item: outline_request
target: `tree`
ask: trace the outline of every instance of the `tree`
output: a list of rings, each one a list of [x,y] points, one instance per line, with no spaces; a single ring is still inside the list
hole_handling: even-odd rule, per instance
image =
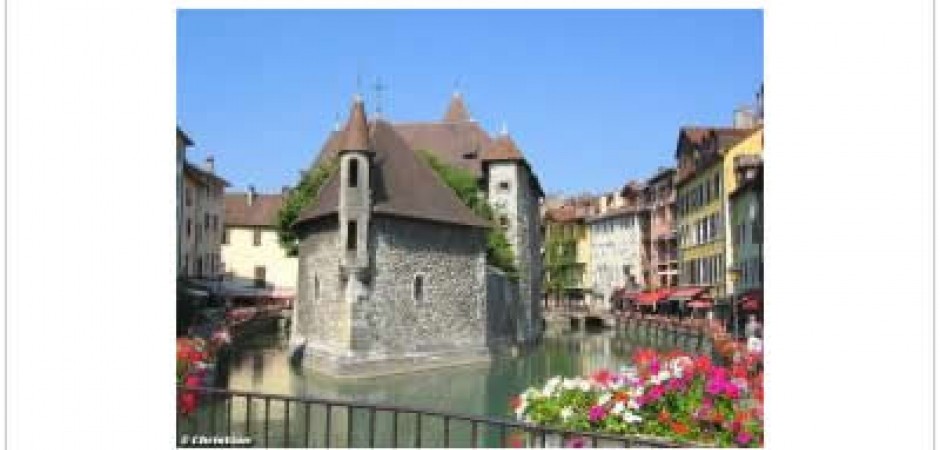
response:
[[[322,187],[338,167],[338,160],[333,158],[318,165],[311,171],[305,173],[296,187],[291,189],[281,208],[278,212],[275,226],[277,231],[279,242],[289,256],[298,256],[298,239],[292,227],[293,223],[297,220],[301,211],[309,205],[315,205],[317,198]]]
[[[421,156],[435,172],[454,192],[461,201],[470,209],[479,216],[489,221],[493,221],[496,215],[492,207],[486,201],[482,191],[478,185],[476,176],[468,170],[449,165],[441,161],[432,153],[426,150],[418,150]],[[494,227],[486,230],[487,258],[487,263],[504,271],[509,277],[514,279],[518,277],[518,269],[515,265],[515,260],[511,245],[502,228]]]

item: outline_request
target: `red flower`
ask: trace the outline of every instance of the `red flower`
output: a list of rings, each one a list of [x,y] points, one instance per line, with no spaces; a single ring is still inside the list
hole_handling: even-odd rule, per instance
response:
[[[711,369],[712,365],[710,359],[707,355],[703,355],[694,359],[694,367],[696,372],[703,373],[708,373]]]
[[[195,392],[185,392],[180,395],[179,404],[179,409],[181,414],[185,416],[195,411],[197,404],[197,397]]]
[[[510,400],[510,405],[512,408],[514,410],[518,408],[522,401],[521,396],[513,396]]]
[[[634,355],[634,362],[637,366],[644,367],[650,364],[657,356],[657,354],[655,350],[647,348],[641,348],[636,351]]]
[[[521,436],[517,435],[511,435],[509,438],[509,447],[516,448],[522,448],[524,443]]]
[[[610,383],[613,377],[611,373],[607,369],[603,369],[597,372],[592,375],[592,379],[596,382],[600,384],[605,386]]]
[[[670,424],[670,426],[673,432],[680,435],[684,435],[689,433],[689,427],[683,423],[679,422],[674,422]]]
[[[667,423],[670,421],[671,417],[669,413],[664,409],[661,409],[661,410],[658,416],[658,420],[662,423]]]

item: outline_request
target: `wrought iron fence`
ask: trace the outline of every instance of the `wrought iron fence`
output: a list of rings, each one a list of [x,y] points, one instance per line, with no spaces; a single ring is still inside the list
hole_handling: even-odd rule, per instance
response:
[[[663,439],[565,430],[499,418],[351,401],[291,396],[199,387],[178,386],[179,395],[186,393],[198,396],[199,407],[194,411],[177,417],[177,445],[184,447],[281,447],[289,448],[324,447],[448,448],[509,447],[562,447],[577,441],[579,446],[614,448],[659,448],[682,447],[679,443]]]

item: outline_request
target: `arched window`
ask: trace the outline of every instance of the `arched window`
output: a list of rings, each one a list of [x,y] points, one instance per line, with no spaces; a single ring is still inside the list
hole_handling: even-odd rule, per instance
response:
[[[358,183],[358,159],[351,159],[348,164],[348,171],[349,187],[357,187]]]

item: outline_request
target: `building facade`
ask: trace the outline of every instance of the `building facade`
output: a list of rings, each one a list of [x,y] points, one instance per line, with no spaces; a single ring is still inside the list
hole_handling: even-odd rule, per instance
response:
[[[638,290],[647,283],[643,277],[642,234],[642,208],[622,207],[609,209],[586,220],[590,229],[592,286],[593,296],[591,306],[603,309],[611,307],[610,299],[617,289]]]
[[[183,254],[182,245],[183,241],[181,232],[183,229],[183,209],[184,197],[183,172],[186,160],[186,149],[194,144],[192,140],[177,126],[176,133],[176,226],[177,230],[176,237],[176,270],[177,276],[183,275],[182,254]]]
[[[336,376],[356,376],[418,370],[429,367],[487,360],[486,342],[485,229],[491,225],[469,210],[405,141],[392,125],[380,119],[368,125],[362,100],[355,99],[349,118],[336,143],[339,168],[322,187],[317,201],[302,212],[294,227],[300,238],[298,292],[293,342],[303,342],[303,360],[309,368]]]
[[[763,128],[759,127],[747,133],[741,141],[729,146],[722,156],[722,197],[725,217],[731,217],[731,202],[730,195],[737,190],[739,177],[737,176],[738,166],[741,156],[746,161],[751,157],[760,157],[763,153]],[[725,247],[726,259],[729,268],[733,266],[736,259],[735,250],[731,239],[725,239]],[[725,228],[724,235],[733,237],[733,224],[729,221],[725,221]],[[735,293],[732,278],[727,277],[725,290],[730,293]]]
[[[731,265],[739,270],[740,274],[734,288],[734,293],[742,293],[755,289],[763,289],[763,163],[760,155],[746,154],[735,158],[736,189],[729,195],[731,216],[730,222],[733,248]]]
[[[675,218],[676,211],[674,182],[675,168],[662,168],[647,180],[645,194],[647,203],[650,210],[650,265],[655,272],[649,279],[649,288],[655,289],[678,286],[678,259],[677,232]]]
[[[728,128],[708,128],[686,127],[681,130],[677,146],[677,169],[676,173],[678,248],[680,278],[678,283],[682,286],[697,286],[706,287],[713,298],[723,298],[729,293],[726,281],[727,255],[725,238],[726,234],[725,218],[727,217],[725,203],[723,153],[748,135],[751,130]]]
[[[275,290],[291,295],[296,289],[298,273],[298,259],[288,255],[286,251],[280,244],[275,226],[276,216],[284,201],[286,193],[272,194],[258,194],[252,186],[245,192],[226,193],[224,200],[224,225],[221,254],[224,271],[227,279],[244,285]]]
[[[221,247],[224,218],[223,192],[228,182],[214,173],[214,161],[210,156],[203,167],[198,167],[186,161],[183,166],[182,181],[182,208],[178,234],[181,241],[181,261],[180,275],[186,278],[207,279],[214,279],[222,275]]]

